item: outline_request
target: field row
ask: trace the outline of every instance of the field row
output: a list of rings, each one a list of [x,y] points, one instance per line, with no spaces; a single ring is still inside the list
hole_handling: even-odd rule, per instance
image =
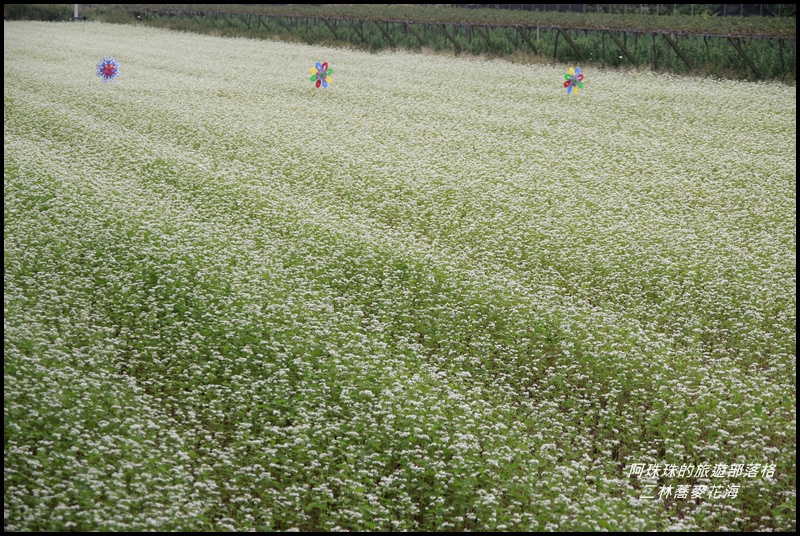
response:
[[[795,529],[796,195],[794,88],[695,80],[645,74],[587,73],[587,90],[569,97],[561,86],[563,69],[401,54],[374,54],[98,24],[5,23],[4,81],[4,217],[5,529],[10,530],[532,530]],[[742,486],[735,498],[643,499],[651,482],[628,471],[633,464],[774,464],[774,473],[750,479],[727,475],[712,484]],[[94,62],[112,51],[122,67],[118,81],[105,85],[94,76]],[[315,61],[329,61],[336,71],[330,88],[317,91],[306,75]],[[690,478],[674,478],[670,486],[704,484]]]

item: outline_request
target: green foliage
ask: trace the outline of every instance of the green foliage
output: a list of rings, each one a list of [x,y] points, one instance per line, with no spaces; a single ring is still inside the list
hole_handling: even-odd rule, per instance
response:
[[[185,5],[160,4],[159,8],[167,8],[200,11],[214,11],[308,17],[339,17],[378,20],[489,24],[502,24],[536,26],[556,26],[574,28],[606,29],[611,28],[644,31],[669,31],[724,35],[736,34],[763,35],[790,37],[796,35],[796,27],[791,17],[720,17],[700,16],[700,7],[696,16],[691,16],[684,10],[674,16],[672,7],[663,16],[655,16],[657,5],[649,5],[649,13],[643,14],[617,9],[613,14],[593,12],[587,13],[571,13],[552,11],[532,11],[497,9],[466,9],[408,4],[403,5],[365,4],[360,5],[346,4],[307,5],[301,4],[273,5]]]
[[[492,10],[455,10],[469,13],[469,19],[453,18],[451,10],[429,10],[424,8],[392,14],[390,5],[382,17],[412,20],[429,20],[432,15],[441,16],[441,21],[482,22],[486,25],[445,24],[444,30],[440,25],[390,21],[385,27],[391,42],[373,21],[379,20],[377,8],[360,6],[351,12],[349,7],[326,7],[315,14],[333,16],[354,16],[359,12],[364,19],[360,22],[337,19],[329,20],[330,27],[318,17],[310,17],[312,8],[298,5],[284,8],[276,7],[278,13],[286,12],[287,16],[267,16],[252,8],[223,16],[207,10],[202,12],[177,11],[175,16],[147,15],[147,24],[180,30],[210,33],[215,35],[289,39],[313,44],[346,45],[377,51],[395,46],[413,50],[428,49],[505,58],[524,53],[531,62],[554,62],[617,68],[631,68],[631,62],[601,27],[637,29],[632,32],[614,32],[638,64],[658,71],[739,79],[754,79],[758,78],[726,37],[704,36],[693,33],[722,31],[703,26],[706,19],[700,16],[683,16],[651,18],[641,15],[589,13],[577,14],[535,12],[537,17],[573,17],[569,23],[564,20],[529,20],[524,23],[535,26],[524,30],[491,24],[511,24],[505,17],[530,16]],[[796,77],[796,48],[781,40],[759,37],[737,40],[758,68],[761,77],[792,82]],[[760,22],[752,17],[727,22],[726,33],[785,34],[775,22]],[[662,34],[639,33],[654,28],[661,30],[678,29],[672,38],[691,65],[691,70]],[[571,36],[579,51],[572,49],[565,37],[546,25],[556,23],[584,28],[579,30],[563,30]],[[530,47],[520,35],[519,31],[529,32],[538,54],[534,54]],[[609,18],[599,23],[591,18]],[[674,20],[675,25],[665,24],[664,20]]]
[[[74,14],[73,4],[4,4],[4,20],[26,20],[53,21],[66,21],[71,20]]]
[[[127,9],[123,5],[115,4],[104,5],[99,4],[97,5],[92,5],[82,8],[81,14],[90,20],[115,24],[130,24],[136,22],[133,12]]]
[[[794,88],[638,72],[592,71],[581,95],[564,94],[561,67],[404,53],[382,54],[244,39],[226,39],[126,25],[8,22],[4,66],[4,397],[5,527],[6,531],[602,531],[795,531],[796,449],[796,125]],[[710,463],[774,465],[774,475],[713,477],[715,485],[742,484],[738,497],[644,499],[647,484],[701,485],[700,478],[632,476],[634,463],[658,466]],[[91,66],[99,43],[114,43],[124,74],[115,84],[98,83]],[[453,38],[488,55],[514,36],[493,30],[483,39],[448,25]],[[317,91],[304,73],[322,51],[337,70],[331,88]],[[418,27],[428,46],[450,47],[439,32]],[[210,31],[225,32],[219,17],[191,22]],[[327,26],[308,23],[315,40],[333,39]],[[382,34],[374,24],[360,27],[366,42]],[[341,25],[340,38],[358,33]]]

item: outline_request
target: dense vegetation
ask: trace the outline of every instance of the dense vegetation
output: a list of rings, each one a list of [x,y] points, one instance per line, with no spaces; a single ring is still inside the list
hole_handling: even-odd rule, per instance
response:
[[[595,8],[589,13],[572,13],[552,11],[530,11],[499,9],[466,9],[413,5],[383,5],[375,4],[353,5],[326,4],[316,5],[297,4],[283,5],[265,5],[159,4],[159,8],[170,8],[193,11],[212,11],[294,16],[344,17],[379,21],[388,20],[425,22],[470,23],[498,25],[558,26],[587,29],[615,29],[645,31],[666,31],[678,33],[694,33],[710,35],[732,35],[791,37],[796,35],[796,23],[792,17],[728,17],[710,16],[697,4],[697,16],[686,13],[687,4],[680,14],[668,14],[673,10],[665,10],[665,16],[655,16],[655,5],[649,8],[649,14],[634,13],[634,6],[630,6],[630,12],[617,5],[617,13],[598,13]],[[140,9],[152,9],[154,5],[134,4],[129,6]]]
[[[4,525],[5,531],[122,530],[481,530],[796,530],[796,91],[791,86],[587,70],[584,90],[568,96],[562,86],[565,68],[397,52],[380,54],[260,40],[228,39],[128,25],[6,22],[4,30]],[[101,55],[113,55],[121,68],[116,82],[103,84],[94,74]],[[327,60],[335,71],[328,90],[315,90],[308,68]]]
[[[390,48],[445,51],[505,58],[528,63],[574,63],[601,68],[648,68],[656,71],[739,79],[770,79],[794,83],[796,76],[796,23],[793,17],[741,17],[708,15],[720,9],[718,4],[674,5],[661,16],[656,15],[659,5],[637,4],[637,9],[623,5],[587,4],[587,13],[572,13],[494,9],[468,9],[410,5],[198,5],[186,4],[130,5],[83,5],[81,15],[94,20],[118,23],[140,23],[178,30],[207,33],[219,36],[277,39],[327,46],[344,46],[376,51]],[[6,4],[6,19],[66,20],[72,17],[72,5],[44,5]],[[776,10],[785,14],[792,11],[785,5],[764,4],[762,11]],[[571,28],[560,34],[555,27]]]

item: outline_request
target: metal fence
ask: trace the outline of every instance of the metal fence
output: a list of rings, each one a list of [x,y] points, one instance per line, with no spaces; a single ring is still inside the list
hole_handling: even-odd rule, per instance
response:
[[[791,4],[430,4],[436,6],[475,9],[484,8],[535,11],[573,12],[578,13],[650,14],[661,15],[699,15],[706,14],[716,16],[796,16],[796,4]]]
[[[129,6],[140,21],[188,30],[194,28],[211,30],[235,35],[239,32],[290,34],[299,36],[309,42],[344,41],[374,49],[429,47],[435,49],[452,48],[455,52],[509,54],[518,51],[552,59],[553,63],[578,61],[606,67],[650,66],[654,69],[680,73],[689,73],[713,67],[714,74],[721,77],[726,70],[741,73],[742,67],[750,72],[747,78],[794,80],[796,69],[796,40],[792,37],[694,34],[667,30],[614,30],[538,25],[467,23],[453,23],[429,21],[376,20],[353,17],[310,15],[267,15],[231,12],[185,10],[178,8],[157,8]]]

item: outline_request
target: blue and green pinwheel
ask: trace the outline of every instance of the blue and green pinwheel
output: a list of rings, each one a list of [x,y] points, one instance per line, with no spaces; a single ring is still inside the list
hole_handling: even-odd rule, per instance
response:
[[[583,85],[584,76],[579,67],[575,68],[570,67],[568,73],[564,75],[565,80],[564,85],[568,94],[576,94],[583,88],[584,84]]]
[[[322,62],[324,63],[317,62],[315,66],[310,69],[311,74],[310,81],[315,82],[315,86],[318,88],[322,87],[326,89],[331,81],[331,76],[333,73],[333,69],[329,66],[327,62]]]

